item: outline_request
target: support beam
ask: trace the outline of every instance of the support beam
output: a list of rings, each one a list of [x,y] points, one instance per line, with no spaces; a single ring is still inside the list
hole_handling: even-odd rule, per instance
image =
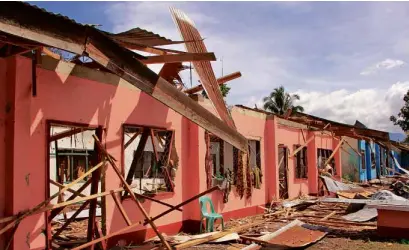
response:
[[[90,202],[90,200],[84,202],[68,220],[56,231],[52,237],[54,239],[60,235],[60,233],[66,229],[72,221],[74,221],[81,211],[85,209],[88,205]]]
[[[332,153],[329,158],[328,158],[324,164],[325,167],[332,159],[335,155],[336,153],[342,145],[344,141],[344,138],[342,138]]]
[[[126,178],[126,182],[129,184],[131,184],[136,170],[137,163],[142,160],[143,153],[150,134],[150,129],[146,128],[144,128],[142,134],[142,135],[137,148],[134,154],[134,155],[128,174]],[[123,194],[126,195],[126,194],[127,193]]]
[[[148,57],[146,59],[140,60],[145,64],[153,64],[168,63],[183,62],[204,61],[216,61],[216,58],[214,54],[209,52],[207,53],[190,53],[176,54],[172,54],[156,56],[152,56]]]
[[[227,82],[238,78],[242,76],[241,73],[242,72],[235,72],[217,79],[218,84],[221,85],[227,83]],[[199,85],[194,87],[186,90],[184,92],[188,94],[193,94],[195,93],[203,90],[203,85],[201,84]]]
[[[140,221],[138,222],[133,224],[103,237],[87,243],[73,249],[74,250],[78,250],[83,249],[90,246],[102,241],[110,238],[124,233],[131,229],[136,227],[143,223]],[[187,200],[175,206],[174,208],[167,210],[160,214],[152,218],[151,221],[154,221],[175,210],[176,209],[181,207],[199,198],[200,197],[219,189],[219,187],[218,186],[214,186],[214,187],[194,196]],[[148,224],[145,219],[145,221],[144,226]]]
[[[61,60],[61,56],[57,54],[45,47],[42,47],[42,53],[46,54],[46,55],[58,60]]]
[[[80,187],[77,191],[77,193],[75,193],[69,197],[70,198],[66,200],[69,201],[70,201],[74,199],[84,190],[91,184],[91,179],[90,179]],[[58,215],[63,209],[62,207],[61,209],[59,209],[53,210],[49,216],[48,220],[51,221],[52,221],[54,217]],[[83,196],[81,197],[85,197],[87,196]]]
[[[141,212],[159,238],[166,249],[171,250],[171,248],[169,244],[158,230],[156,226],[151,219],[146,211],[142,205],[136,197],[131,188],[123,176],[113,160],[110,157],[108,153],[104,150],[101,150],[104,148],[100,141],[99,140],[94,134],[93,136],[96,143],[96,144],[101,151],[106,152],[106,157],[108,160],[113,169],[121,181],[124,186],[126,191],[131,195],[132,200],[134,200],[134,201]]]
[[[51,142],[62,139],[63,138],[71,136],[79,133],[85,130],[84,128],[74,128],[69,130],[53,135],[51,135],[49,139],[49,142]]]
[[[58,192],[39,204],[33,208],[29,210],[20,216],[18,216],[16,220],[10,223],[0,230],[0,235],[8,230],[25,218],[31,215],[50,210],[49,206],[50,207],[57,208],[59,204],[60,205],[68,202],[64,202],[53,206],[54,205],[49,205],[45,207],[46,209],[42,208],[46,205],[49,204],[50,201],[57,197],[62,193],[66,191],[66,190],[79,182],[99,168],[104,165],[105,165],[105,162],[101,162],[83,175],[74,181],[65,186],[66,187],[62,189]],[[10,216],[12,217],[7,217],[10,218],[14,218],[14,216]]]
[[[141,133],[137,132],[125,143],[124,148],[124,150],[137,138],[140,134]]]
[[[289,157],[293,157],[306,146],[313,140],[315,139],[315,136],[313,136],[310,138],[302,145],[295,150],[293,152]]]
[[[96,212],[97,204],[97,199],[94,199],[90,201],[88,221],[87,240],[92,242],[94,235],[95,237]],[[91,184],[90,193],[91,195],[96,194],[98,193],[99,183],[101,178],[101,174],[102,172],[100,167],[99,169],[98,169],[92,173],[91,178]],[[94,144],[94,149],[95,149],[91,157],[91,163],[95,164],[96,162],[100,162],[102,159],[102,155],[97,145],[97,141],[95,139]],[[98,127],[95,132],[97,134],[93,136],[96,138],[102,138],[102,127]],[[106,156],[109,157],[111,156]]]

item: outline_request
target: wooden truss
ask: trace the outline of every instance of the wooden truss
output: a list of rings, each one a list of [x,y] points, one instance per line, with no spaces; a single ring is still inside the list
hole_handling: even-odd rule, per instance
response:
[[[225,84],[230,81],[238,78],[241,77],[241,72],[234,72],[234,73],[218,78],[217,81],[218,84],[221,85]],[[184,92],[188,94],[193,94],[203,90],[203,86],[204,85],[200,84],[199,85],[189,89],[185,90]]]

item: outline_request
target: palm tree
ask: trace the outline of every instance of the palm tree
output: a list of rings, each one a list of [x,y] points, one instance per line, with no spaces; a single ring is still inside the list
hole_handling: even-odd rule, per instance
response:
[[[294,107],[294,101],[296,100],[300,100],[300,96],[296,94],[291,95],[285,91],[284,86],[279,86],[281,87],[276,88],[271,92],[269,96],[263,98],[264,104],[264,109],[271,112],[282,115],[289,109],[292,109],[292,112],[303,112],[304,108],[303,107],[298,105]]]

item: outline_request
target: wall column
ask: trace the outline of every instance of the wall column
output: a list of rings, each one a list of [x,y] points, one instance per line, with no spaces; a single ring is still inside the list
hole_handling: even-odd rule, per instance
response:
[[[309,194],[317,194],[318,192],[318,177],[317,156],[317,152],[316,139],[313,139],[307,146],[308,169],[308,182]],[[307,140],[315,136],[314,131],[308,131],[307,136]]]

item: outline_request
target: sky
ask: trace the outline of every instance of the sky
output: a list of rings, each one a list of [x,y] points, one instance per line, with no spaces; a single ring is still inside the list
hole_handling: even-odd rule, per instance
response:
[[[223,75],[238,71],[242,72],[242,77],[228,83],[231,90],[225,101],[230,105],[239,104],[262,107],[262,99],[275,88],[283,85],[288,92],[300,94],[301,99],[297,104],[302,105],[307,113],[340,122],[352,124],[358,119],[370,128],[393,132],[401,132],[400,128],[390,122],[389,117],[398,113],[403,104],[403,96],[409,89],[409,21],[409,3],[403,2],[35,2],[34,4],[53,12],[65,15],[81,23],[102,25],[101,29],[112,32],[120,32],[136,27],[152,31],[173,40],[182,40],[170,14],[169,7],[175,7],[185,12],[195,23],[203,38],[208,50],[215,53],[218,61],[212,63],[217,78]],[[191,84],[188,70],[182,73],[182,78],[187,86]],[[183,44],[166,47],[184,50]],[[150,66],[155,72],[159,72],[161,65]],[[197,85],[197,77],[193,76],[193,85]]]

